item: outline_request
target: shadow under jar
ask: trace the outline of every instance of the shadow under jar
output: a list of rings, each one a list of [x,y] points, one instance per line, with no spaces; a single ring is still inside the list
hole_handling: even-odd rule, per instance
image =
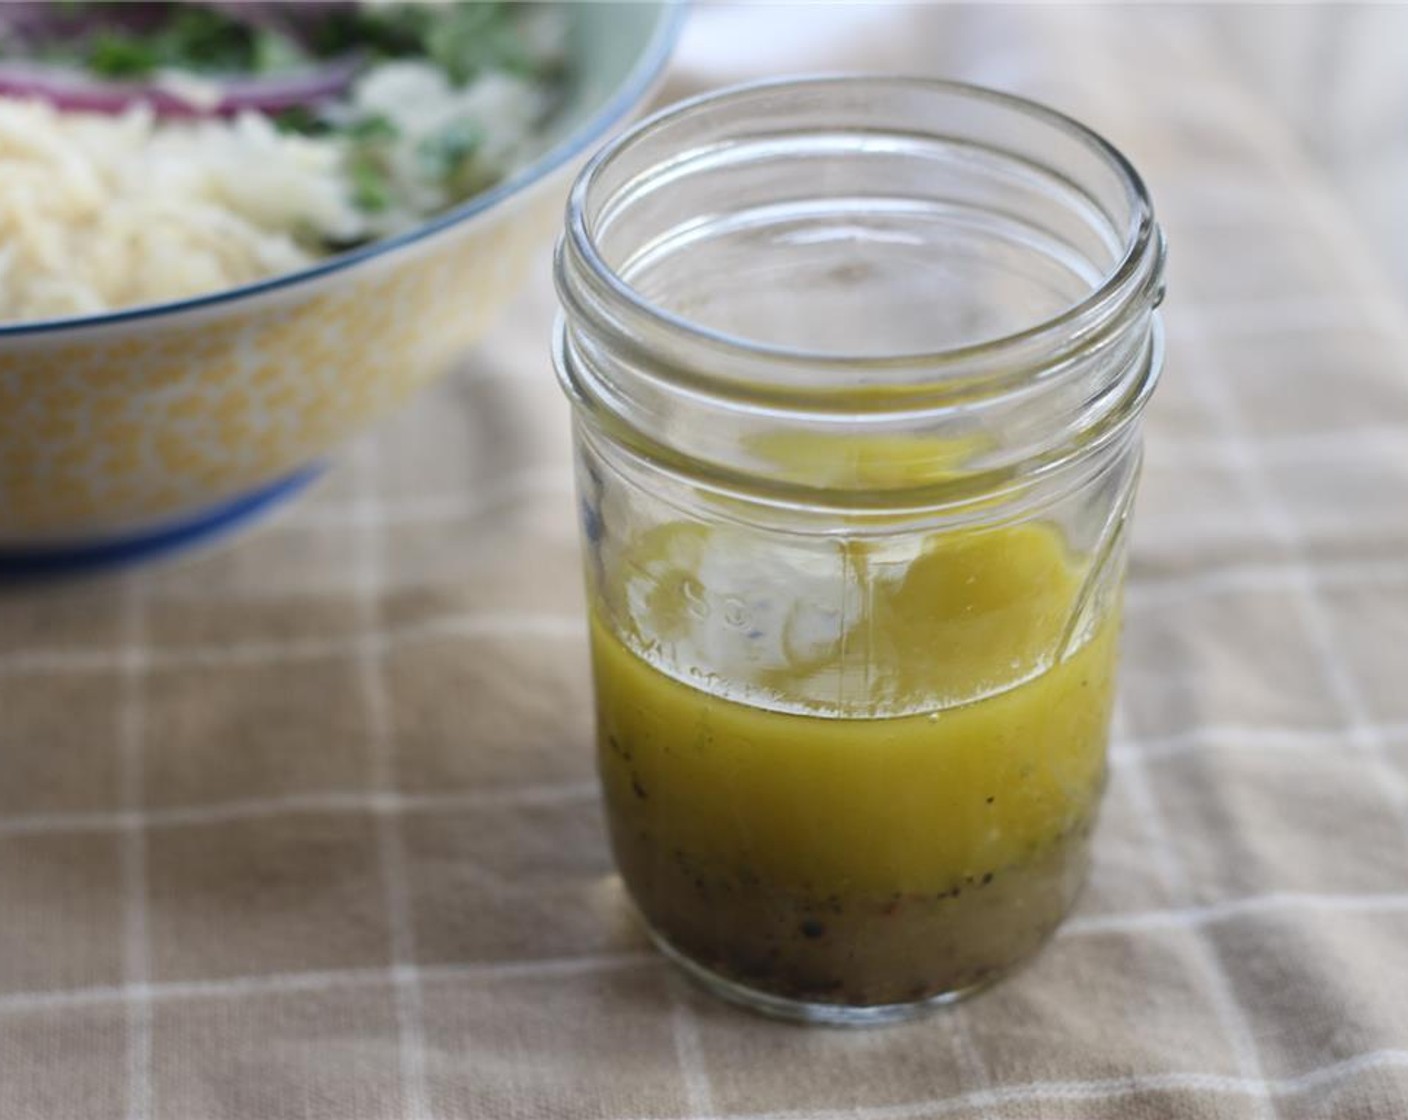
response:
[[[763,84],[691,100],[647,121],[599,154],[576,182],[556,266],[562,309],[555,360],[574,415],[603,789],[616,864],[660,947],[719,994],[762,1011],[819,1023],[898,1019],[980,988],[1032,954],[1062,921],[1081,886],[1104,780],[1125,546],[1140,457],[1139,416],[1161,369],[1162,240],[1144,186],[1123,156],[1083,126],[1035,104],[975,88],[929,81],[862,77]]]

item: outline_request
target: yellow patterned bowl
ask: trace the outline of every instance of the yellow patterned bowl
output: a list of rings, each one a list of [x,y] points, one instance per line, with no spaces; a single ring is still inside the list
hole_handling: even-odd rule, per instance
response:
[[[136,559],[230,526],[292,492],[313,474],[320,456],[446,368],[485,328],[555,231],[572,167],[640,104],[662,69],[678,31],[682,9],[675,3],[568,4],[574,87],[544,155],[494,189],[405,234],[266,281],[186,300],[77,319],[0,326],[0,575],[42,572]]]

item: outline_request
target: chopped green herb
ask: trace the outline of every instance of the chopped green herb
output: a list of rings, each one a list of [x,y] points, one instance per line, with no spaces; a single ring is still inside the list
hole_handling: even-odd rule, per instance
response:
[[[354,158],[348,167],[352,185],[352,200],[357,207],[368,213],[379,213],[385,211],[392,203],[392,193],[387,172],[377,162],[364,158]]]
[[[307,56],[292,39],[276,31],[261,28],[256,31],[253,43],[253,69],[260,74],[294,69],[307,63]]]
[[[272,118],[276,127],[280,132],[304,135],[321,135],[331,130],[331,126],[318,112],[306,106],[293,106],[278,113]]]
[[[352,140],[364,142],[374,142],[395,140],[400,134],[400,129],[388,118],[379,114],[373,114],[358,119],[347,126],[346,133]]]
[[[151,74],[160,65],[161,59],[152,43],[127,34],[103,29],[94,35],[89,44],[86,62],[89,69],[98,75],[107,78],[122,78],[141,77]]]
[[[516,22],[502,5],[493,3],[448,5],[437,13],[438,17],[428,30],[424,42],[425,54],[444,70],[454,84],[463,85],[484,71],[496,69],[530,76],[534,70],[533,60]]]
[[[375,8],[353,7],[336,9],[310,30],[310,42],[314,52],[323,57],[339,55],[354,49],[365,53],[375,60],[416,56],[424,53],[423,40],[427,27],[433,18],[432,5],[395,4]]]
[[[99,26],[79,38],[77,49],[86,68],[104,78],[141,78],[161,69],[181,69],[201,73],[261,71],[290,65],[304,58],[291,41],[275,32],[258,30],[217,9],[174,3],[164,25],[145,35],[120,26]],[[61,40],[37,53],[61,57],[75,48]]]
[[[252,67],[254,52],[254,35],[252,29],[217,10],[197,6],[178,5],[169,22],[151,41],[162,58],[162,64],[206,73],[247,71]]]

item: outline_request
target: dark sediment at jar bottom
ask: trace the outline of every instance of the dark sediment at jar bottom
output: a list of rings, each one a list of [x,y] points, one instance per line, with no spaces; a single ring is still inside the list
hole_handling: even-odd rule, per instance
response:
[[[928,892],[800,891],[746,875],[716,873],[706,860],[681,851],[661,852],[647,840],[613,837],[617,860],[629,891],[655,935],[676,954],[731,984],[792,1003],[864,1008],[920,1003],[971,990],[993,981],[1034,953],[1052,934],[1071,907],[1086,877],[1092,817],[1048,842],[1025,861]]]

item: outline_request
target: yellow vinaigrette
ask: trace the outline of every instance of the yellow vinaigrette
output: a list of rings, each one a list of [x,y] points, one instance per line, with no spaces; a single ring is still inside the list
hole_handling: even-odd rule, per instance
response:
[[[1145,188],[1125,158],[1081,125],[1034,104],[954,83],[868,77],[762,84],[685,103],[611,145],[577,181],[554,273],[563,308],[554,364],[573,409],[591,604],[601,774],[617,867],[659,944],[712,991],[753,1009],[808,1022],[894,1022],[976,989],[1033,953],[1067,913],[1081,884],[1104,778],[1127,523],[1141,458],[1139,420],[1163,367],[1164,239]]]
[[[1067,908],[1084,862],[1085,840],[1100,796],[1113,684],[1117,622],[1112,610],[1062,658],[1087,573],[1051,526],[1022,526],[934,535],[900,573],[887,579],[869,571],[866,545],[845,545],[864,592],[840,639],[810,661],[758,674],[779,699],[802,692],[805,680],[859,658],[883,702],[911,709],[928,696],[977,698],[888,718],[846,718],[747,703],[674,678],[631,649],[597,616],[592,628],[601,764],[618,864],[658,937],[723,975],[782,996],[875,1004],[904,1001],[974,985],[1041,940]],[[693,617],[687,603],[671,601],[691,588],[690,573],[662,567],[656,554],[646,609],[678,637]],[[683,563],[700,554],[697,535],[691,549],[676,539],[664,553]]]

